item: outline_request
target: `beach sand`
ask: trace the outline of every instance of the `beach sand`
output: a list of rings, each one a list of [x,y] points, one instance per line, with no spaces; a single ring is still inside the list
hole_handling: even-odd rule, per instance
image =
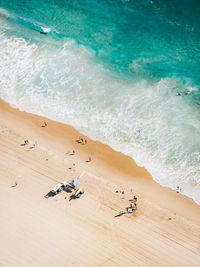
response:
[[[56,266],[60,267],[69,266],[200,266],[200,207],[190,199],[170,189],[162,187],[154,181],[145,169],[137,166],[132,159],[99,142],[93,141],[79,133],[71,127],[39,116],[29,114],[12,108],[6,103],[1,100],[0,105],[0,244],[0,266],[26,266]],[[70,193],[62,192],[54,197],[46,199],[44,197],[55,184],[63,180],[67,182],[81,174],[83,170],[87,173],[80,179],[80,185],[86,193],[79,199],[69,201]],[[115,217],[121,211],[125,210],[134,194],[138,197],[138,209],[132,214]],[[86,145],[79,144],[75,141],[80,136],[88,140]],[[22,147],[24,140],[29,140],[28,144]],[[48,122],[46,127],[40,127],[44,122]],[[124,194],[115,193],[123,190]],[[91,157],[91,163],[86,161]],[[74,149],[76,154],[71,155]]]

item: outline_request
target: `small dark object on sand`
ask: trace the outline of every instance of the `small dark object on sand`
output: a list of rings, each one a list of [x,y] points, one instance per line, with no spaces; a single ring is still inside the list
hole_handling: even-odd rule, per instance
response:
[[[136,202],[137,202],[137,198],[134,194],[133,201]]]
[[[46,127],[47,125],[47,123],[45,121],[42,126],[41,124],[41,127]]]
[[[70,156],[75,155],[75,150],[73,150],[72,153],[69,154]]]
[[[85,162],[91,162],[91,157],[89,157],[89,159]]]
[[[83,143],[83,137],[82,139],[79,135],[79,139],[76,140],[77,143]]]
[[[125,212],[120,211],[119,214],[114,216],[115,217],[119,217],[127,213]]]
[[[69,201],[71,201],[73,199],[81,198],[79,197],[84,194],[84,190],[82,188],[78,188],[80,189],[77,189],[75,193],[72,195],[70,197]]]
[[[172,220],[171,216],[170,218],[169,216],[168,220]]]
[[[86,145],[87,144],[87,140],[86,138],[84,143],[82,142],[83,145]]]
[[[35,144],[32,144],[34,145],[28,148],[31,149],[35,148]]]
[[[49,191],[44,197],[48,199],[50,197],[54,197],[56,194],[51,191]]]
[[[15,185],[11,186],[12,187],[16,187],[18,184],[19,183],[15,182]]]
[[[28,140],[24,140],[24,143],[20,145],[23,146],[24,146],[28,144]]]

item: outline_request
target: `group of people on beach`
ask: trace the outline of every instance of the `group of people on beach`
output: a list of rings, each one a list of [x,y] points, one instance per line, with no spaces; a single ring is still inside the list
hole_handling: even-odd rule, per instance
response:
[[[75,141],[79,144],[86,145],[87,143],[87,139],[84,140],[80,135],[79,138]],[[88,160],[85,161],[87,162],[91,162],[92,158],[91,160],[91,155],[88,159]]]
[[[133,199],[131,199],[131,202],[129,207],[127,207],[127,211],[128,213],[132,213],[133,211],[137,209],[137,198],[134,194]]]
[[[180,186],[177,186],[176,191],[178,193],[182,193],[182,190]]]
[[[21,146],[25,146],[29,144],[29,141],[28,140],[24,140],[24,143],[21,144]],[[31,149],[35,148],[35,144],[33,144],[33,145],[28,148]]]
[[[78,137],[80,138],[75,141],[80,144],[85,145],[87,144],[87,139],[84,140],[81,136]]]
[[[137,195],[136,197],[134,194],[133,199],[130,200],[130,204],[129,207],[126,208],[126,211],[120,211],[118,215],[114,216],[117,217],[121,216],[127,213],[129,214],[135,212],[133,211],[137,210]],[[121,192],[123,192],[124,195],[124,191],[116,191],[116,193]]]

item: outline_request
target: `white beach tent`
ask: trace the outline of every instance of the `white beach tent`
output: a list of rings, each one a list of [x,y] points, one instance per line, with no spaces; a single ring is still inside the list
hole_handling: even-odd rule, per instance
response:
[[[68,184],[64,181],[61,182],[55,185],[53,189],[51,191],[56,194],[57,193],[64,189],[67,185]]]

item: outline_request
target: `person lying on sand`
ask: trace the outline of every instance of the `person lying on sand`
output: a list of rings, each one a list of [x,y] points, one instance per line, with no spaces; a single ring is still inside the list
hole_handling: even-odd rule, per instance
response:
[[[24,143],[20,145],[23,146],[27,145],[29,141],[28,140],[24,140]]]
[[[46,127],[47,125],[47,123],[45,121],[42,126],[41,124],[41,127]]]
[[[71,155],[69,156],[75,155],[75,150],[71,151],[73,152],[69,152],[65,153]]]
[[[89,159],[85,162],[91,162],[91,157],[89,157]]]
[[[35,148],[35,144],[34,144],[30,147],[28,148],[31,149]]]
[[[18,184],[16,181],[15,184],[12,186],[10,187],[16,187]]]

